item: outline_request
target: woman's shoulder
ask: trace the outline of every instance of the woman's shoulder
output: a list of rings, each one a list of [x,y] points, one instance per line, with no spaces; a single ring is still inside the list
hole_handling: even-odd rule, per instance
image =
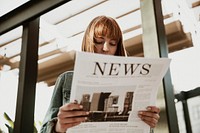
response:
[[[65,84],[69,84],[70,83],[71,84],[73,77],[73,71],[68,71],[61,73],[58,77],[56,81],[56,85],[61,86],[64,84],[65,86]]]
[[[61,78],[65,78],[74,76],[73,75],[73,71],[65,71],[67,72],[64,72],[58,76]]]

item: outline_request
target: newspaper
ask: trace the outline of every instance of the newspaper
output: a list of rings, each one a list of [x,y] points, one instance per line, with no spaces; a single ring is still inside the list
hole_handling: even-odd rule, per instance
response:
[[[89,111],[90,113],[86,122],[84,122],[79,125],[69,129],[66,133],[135,133],[150,133],[150,126],[143,122],[138,116],[138,110],[145,110],[148,105],[155,105],[156,102],[157,92],[162,80],[168,69],[171,60],[167,58],[159,58],[155,59],[139,57],[125,57],[108,55],[96,54],[84,52],[76,52],[76,56],[72,86],[70,100],[73,101],[76,99],[79,103],[83,105],[83,109]]]

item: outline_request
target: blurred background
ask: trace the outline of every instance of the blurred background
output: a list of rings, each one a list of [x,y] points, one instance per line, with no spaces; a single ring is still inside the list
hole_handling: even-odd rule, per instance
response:
[[[43,119],[48,107],[56,79],[61,73],[73,69],[72,51],[75,50],[80,51],[81,44],[83,35],[86,28],[90,21],[95,17],[99,15],[106,15],[115,18],[119,24],[123,32],[124,42],[127,51],[133,56],[144,57],[142,42],[142,32],[140,2],[139,0],[73,0],[41,16],[40,21],[40,25],[38,70],[38,74],[36,90],[35,113],[35,121],[37,129],[39,130]],[[169,56],[172,60],[170,67],[172,82],[175,95],[183,91],[190,91],[200,86],[200,51],[200,0],[162,0],[162,9],[169,53]],[[22,40],[22,25],[0,36],[0,119],[0,128],[3,132],[7,132],[6,123],[9,124],[3,115],[5,111],[13,121],[15,117],[16,102],[18,85],[19,67],[20,56]],[[187,101],[188,102],[193,133],[200,133],[200,128],[198,125],[200,124],[200,97],[198,96]],[[29,1],[27,0],[14,0],[10,1],[6,0],[0,0],[0,16],[2,16]],[[165,106],[161,100],[165,99],[162,94],[158,94],[157,104],[161,109],[161,119],[154,133],[163,133],[168,132],[166,125]],[[183,113],[183,108],[181,102],[175,101],[178,119],[179,129],[181,133],[186,133],[186,128]]]

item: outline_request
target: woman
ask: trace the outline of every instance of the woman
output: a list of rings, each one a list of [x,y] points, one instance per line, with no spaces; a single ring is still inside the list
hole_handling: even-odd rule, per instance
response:
[[[76,99],[73,103],[69,103],[69,99],[72,79],[73,72],[66,72],[61,74],[57,80],[54,91],[49,108],[42,126],[41,131],[42,133],[61,132],[66,132],[68,128],[75,126],[87,120],[87,115],[90,113],[82,110],[83,106],[79,104],[77,104]],[[85,34],[83,38],[82,47],[82,51],[96,53],[111,55],[122,56],[126,56],[126,52],[124,48],[122,34],[121,30],[119,26],[116,21],[112,18],[104,16],[98,16],[92,20],[86,30]],[[154,128],[158,122],[160,109],[154,106],[147,106],[147,110],[139,111],[138,114],[139,117],[152,128]]]

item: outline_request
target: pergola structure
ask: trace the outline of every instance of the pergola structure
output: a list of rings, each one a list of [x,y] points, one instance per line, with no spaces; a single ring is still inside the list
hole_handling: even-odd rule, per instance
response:
[[[80,38],[84,31],[84,27],[79,27],[78,21],[75,21],[75,19],[80,21],[85,24],[91,19],[89,18],[84,21],[84,16],[100,8],[112,8],[111,4],[115,8],[114,1],[100,0],[90,4],[85,4],[86,8],[83,8],[70,12],[76,5],[85,3],[77,0],[73,1],[65,0],[47,1],[30,1],[4,15],[0,19],[0,31],[1,39],[11,35],[9,32],[16,29],[20,26],[23,26],[23,30],[21,35],[17,35],[10,40],[3,40],[0,44],[0,48],[7,48],[6,46],[11,45],[14,43],[22,41],[21,50],[17,52],[13,55],[7,56],[0,55],[0,66],[9,65],[11,69],[18,68],[20,69],[17,103],[14,133],[22,133],[33,132],[34,109],[35,97],[35,91],[36,83],[42,81],[46,82],[50,86],[54,84],[58,75],[65,71],[73,69],[73,50],[79,50],[73,47],[82,41]],[[123,7],[117,9],[122,12],[111,14],[121,24],[129,23],[125,21],[130,21],[133,25],[122,25],[122,30],[125,37],[125,46],[130,55],[130,56],[161,57],[167,57],[169,52],[172,52],[193,46],[192,42],[191,33],[185,33],[180,20],[173,19],[173,12],[168,12],[163,9],[163,6],[160,0],[140,0],[139,4],[135,4],[135,6],[129,7],[130,3],[119,6],[127,6],[126,10],[119,10]],[[178,133],[179,131],[177,123],[176,110],[175,111],[173,88],[171,82],[170,72],[168,72],[163,81],[163,88],[164,92],[167,116],[169,132],[172,133]],[[45,21],[40,20],[44,18],[47,20],[52,19],[51,24],[47,23],[47,29],[50,29],[51,34],[48,36],[44,36],[49,32],[42,29],[46,28],[41,26]],[[59,33],[52,33],[53,29],[57,28],[61,30],[63,28],[73,26],[75,30],[72,30],[72,32],[68,29],[61,31],[64,36]],[[62,16],[58,21],[54,21],[54,17],[59,13],[63,11],[63,9],[66,9],[67,16]],[[38,53],[49,46],[55,46],[52,50],[39,54]],[[41,36],[48,38],[47,40],[40,40]],[[137,14],[142,17],[140,20],[136,19]],[[53,12],[55,8],[59,8],[58,10]],[[197,1],[195,5],[200,5]],[[18,61],[16,57],[21,58]],[[51,57],[50,60],[46,58]],[[125,3],[123,0],[120,2]],[[151,35],[148,34],[150,31]]]

